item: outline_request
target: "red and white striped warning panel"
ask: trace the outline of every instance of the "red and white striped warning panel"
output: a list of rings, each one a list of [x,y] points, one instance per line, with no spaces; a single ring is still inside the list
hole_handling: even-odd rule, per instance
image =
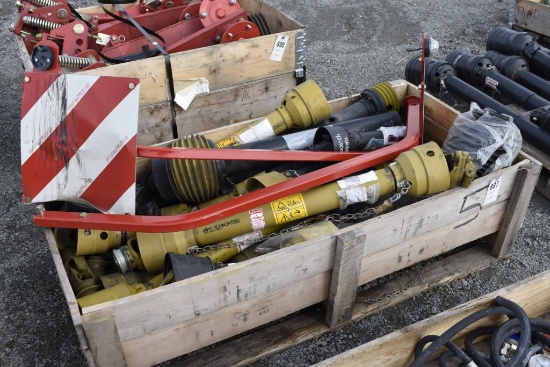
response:
[[[21,165],[24,202],[40,203],[58,200],[85,201],[104,213],[135,214],[135,185],[137,141],[137,127],[139,103],[139,79],[68,74],[36,73],[26,73],[21,108]]]

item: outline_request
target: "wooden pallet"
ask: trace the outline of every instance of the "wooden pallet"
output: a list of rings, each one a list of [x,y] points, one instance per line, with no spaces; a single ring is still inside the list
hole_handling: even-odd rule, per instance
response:
[[[79,310],[50,230],[47,237],[73,321],[90,365],[105,366],[147,366],[173,358],[231,338],[324,301],[328,311],[317,311],[296,317],[240,340],[247,345],[246,352],[233,342],[185,359],[184,365],[241,365],[360,318],[408,298],[433,286],[492,264],[496,259],[508,256],[524,217],[541,165],[528,155],[522,153],[515,164],[474,181],[470,187],[450,190],[369,220],[355,224],[318,239],[309,241],[208,273],[122,299]],[[437,262],[423,271],[422,279],[414,273],[355,298],[357,287],[423,261],[452,251],[471,241],[485,237],[490,247],[482,245]],[[429,95],[426,99],[425,139],[441,142],[458,112]],[[403,81],[396,81],[391,83],[400,98],[418,93],[415,87]],[[496,201],[483,204],[491,181],[499,177],[502,183]],[[203,133],[210,138],[239,129],[239,123]],[[354,101],[355,97],[331,101],[331,108],[336,111]],[[434,280],[426,283],[426,275]]]
[[[513,22],[512,28],[519,31],[526,31],[538,35],[538,38],[546,42],[550,36],[550,6],[542,4],[538,1],[526,0],[515,0],[515,4]]]
[[[350,367],[354,366],[403,367],[407,366],[412,362],[416,343],[425,335],[440,335],[457,322],[467,316],[492,304],[496,296],[501,296],[519,304],[530,317],[538,317],[550,313],[550,270],[538,275],[449,310],[370,342],[314,365],[318,367],[341,366]],[[487,318],[476,324],[476,326],[488,326],[497,325],[501,320],[497,318]],[[460,345],[464,337],[464,332],[460,332],[452,341]]]

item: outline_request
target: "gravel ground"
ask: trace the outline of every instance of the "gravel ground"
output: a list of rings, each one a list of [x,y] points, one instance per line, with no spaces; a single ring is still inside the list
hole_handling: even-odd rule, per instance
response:
[[[473,53],[483,53],[487,33],[495,27],[505,25],[509,20],[508,2],[492,0],[363,1],[353,0],[338,4],[333,1],[270,0],[269,3],[306,25],[308,37],[308,77],[317,81],[330,99],[356,93],[377,82],[403,78],[405,64],[411,54],[405,50],[418,47],[421,30],[441,43],[439,58],[457,48],[469,50]],[[2,159],[0,181],[0,275],[4,285],[0,287],[0,366],[82,366],[86,363],[80,348],[42,231],[32,225],[33,207],[21,205],[19,142],[19,112],[22,76],[22,68],[12,36],[6,26],[16,18],[14,1],[0,0],[0,37],[3,47],[0,72],[0,148]],[[549,202],[535,192],[511,257],[484,270],[425,293],[359,322],[256,362],[252,366],[305,366],[319,361],[471,299],[546,270],[550,268]],[[178,366],[177,360],[164,365]],[[75,6],[82,6],[83,2],[75,2]]]

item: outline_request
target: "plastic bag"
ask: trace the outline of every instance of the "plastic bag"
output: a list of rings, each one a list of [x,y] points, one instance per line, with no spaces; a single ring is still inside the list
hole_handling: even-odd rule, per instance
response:
[[[521,149],[522,139],[520,131],[513,123],[511,117],[497,113],[490,109],[481,109],[473,102],[469,111],[458,115],[450,129],[447,138],[443,144],[442,149],[445,153],[452,153],[459,150],[466,151],[471,155],[478,170],[476,176],[482,176],[497,170],[511,165]]]

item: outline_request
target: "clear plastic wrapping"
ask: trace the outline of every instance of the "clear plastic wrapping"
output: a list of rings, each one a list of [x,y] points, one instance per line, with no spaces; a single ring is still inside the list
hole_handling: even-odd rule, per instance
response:
[[[478,176],[484,175],[494,171],[511,165],[521,149],[522,143],[522,139],[520,131],[513,123],[511,117],[499,114],[489,109],[482,110],[473,102],[470,111],[460,114],[454,122],[449,131],[447,138],[443,144],[442,149],[445,153],[451,153],[459,150],[466,151],[471,155],[478,170]]]

